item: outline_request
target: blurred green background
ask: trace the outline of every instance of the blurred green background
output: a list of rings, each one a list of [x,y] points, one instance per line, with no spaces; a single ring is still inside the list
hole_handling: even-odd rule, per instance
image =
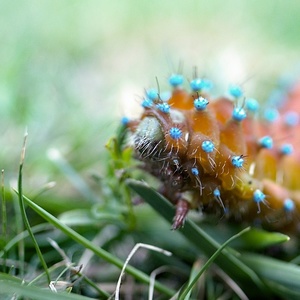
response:
[[[183,74],[188,78],[192,77],[194,67],[198,68],[199,75],[211,77],[221,92],[230,83],[242,84],[247,94],[263,100],[275,85],[278,77],[287,72],[293,71],[299,62],[300,44],[300,0],[202,1],[162,1],[128,0],[118,1],[40,0],[22,1],[2,0],[0,6],[0,131],[0,167],[5,170],[6,186],[13,185],[16,178],[23,135],[26,128],[29,132],[24,181],[24,193],[36,193],[48,181],[56,181],[57,185],[52,195],[80,198],[76,189],[49,158],[49,149],[57,149],[76,171],[89,182],[90,176],[94,172],[104,176],[107,159],[104,144],[115,131],[122,114],[131,114],[145,88],[156,85],[155,76],[163,89],[167,77],[183,64]]]

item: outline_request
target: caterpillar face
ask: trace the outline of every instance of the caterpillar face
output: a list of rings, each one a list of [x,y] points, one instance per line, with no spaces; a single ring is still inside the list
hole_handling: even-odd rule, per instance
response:
[[[189,92],[182,88],[183,76],[174,74],[169,79],[172,90],[170,98],[166,101],[162,100],[158,92],[152,89],[147,91],[142,104],[144,111],[139,120],[128,121],[127,125],[131,132],[137,158],[143,162],[146,170],[160,180],[162,184],[161,192],[177,207],[173,225],[174,230],[181,227],[188,210],[197,208],[207,212],[216,213],[241,221],[253,221],[271,229],[293,229],[297,228],[300,205],[300,155],[294,150],[299,144],[299,116],[300,106],[295,109],[295,99],[300,99],[299,92],[290,93],[290,99],[281,111],[283,116],[274,106],[264,111],[264,118],[260,119],[259,103],[253,99],[244,99],[242,106],[237,105],[238,99],[244,98],[242,90],[237,86],[230,86],[229,97],[212,98],[207,92],[209,81],[198,78],[193,79],[190,83],[191,91]]]
[[[134,139],[134,144],[136,151],[138,151],[141,158],[145,158],[150,157],[153,161],[158,151],[162,145],[164,140],[164,136],[159,123],[157,119],[153,117],[145,117],[140,123],[135,132]]]

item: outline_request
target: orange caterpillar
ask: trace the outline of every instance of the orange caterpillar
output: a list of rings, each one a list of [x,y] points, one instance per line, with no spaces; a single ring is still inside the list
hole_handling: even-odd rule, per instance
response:
[[[182,88],[183,77],[177,73],[168,78],[173,91],[167,101],[162,99],[160,94],[155,90],[151,89],[147,91],[142,103],[144,111],[139,120],[126,121],[126,125],[132,133],[133,143],[138,159],[144,162],[144,168],[163,183],[160,192],[176,205],[176,213],[173,223],[173,230],[181,227],[189,209],[201,209],[205,212],[219,213],[227,217],[242,221],[252,221],[270,229],[297,229],[300,209],[300,154],[298,150],[300,145],[299,130],[300,92],[299,86],[290,92],[289,99],[280,113],[273,107],[264,111],[265,117],[258,121],[259,109],[258,101],[251,99],[242,99],[243,105],[238,107],[237,100],[243,98],[242,90],[237,86],[230,86],[229,96],[212,99],[206,92],[210,83],[206,79],[195,78],[190,83],[191,93]]]

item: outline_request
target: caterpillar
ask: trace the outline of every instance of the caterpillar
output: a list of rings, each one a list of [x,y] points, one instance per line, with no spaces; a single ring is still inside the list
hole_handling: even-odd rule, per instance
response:
[[[169,98],[165,100],[157,89],[147,89],[142,100],[143,114],[137,119],[124,118],[123,122],[129,130],[136,158],[143,162],[143,168],[161,181],[160,192],[177,207],[172,228],[177,229],[183,226],[187,214],[190,209],[199,209],[206,213],[218,214],[230,220],[252,222],[270,230],[297,230],[300,210],[300,155],[298,150],[300,145],[299,131],[300,127],[299,117],[300,107],[300,87],[295,85],[280,102],[262,110],[258,101],[252,98],[246,98],[241,87],[237,85],[231,85],[228,90],[228,95],[213,98],[210,93],[211,81],[195,76],[189,83],[189,90],[183,87],[185,78],[180,74],[173,74],[168,78],[171,89]]]

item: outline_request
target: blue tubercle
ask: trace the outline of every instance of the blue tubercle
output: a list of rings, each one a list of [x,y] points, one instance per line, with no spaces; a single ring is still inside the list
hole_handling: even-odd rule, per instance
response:
[[[264,111],[264,118],[267,122],[272,123],[276,121],[279,117],[279,113],[277,109],[273,108],[269,108]]]
[[[158,91],[155,89],[151,88],[146,90],[146,94],[147,98],[148,98],[153,101],[157,99],[158,99]]]
[[[212,142],[208,140],[204,141],[203,141],[201,146],[203,151],[207,153],[210,153],[214,151],[215,146],[214,146],[213,142]]]
[[[291,112],[287,112],[284,116],[284,123],[288,126],[293,127],[299,124],[299,114],[293,111],[289,111]]]
[[[193,91],[195,92],[199,92],[203,90],[207,90],[211,89],[213,85],[211,81],[207,79],[195,78],[190,82],[190,86]]]
[[[231,96],[235,98],[239,98],[243,95],[243,91],[240,86],[236,85],[230,85],[228,91]]]
[[[246,102],[245,106],[247,110],[254,113],[258,111],[259,109],[259,104],[257,100],[252,98],[248,98],[246,101]]]
[[[129,123],[130,119],[128,117],[124,116],[123,116],[121,120],[121,124],[125,126]]]
[[[244,163],[244,159],[242,155],[238,156],[232,156],[231,161],[232,165],[236,168],[242,168]]]
[[[183,76],[179,74],[172,74],[169,78],[169,82],[171,86],[176,87],[180,86],[181,84],[182,86],[183,80]]]
[[[153,106],[153,101],[148,98],[145,98],[142,102],[142,107],[147,108],[149,108]]]
[[[199,171],[198,168],[194,167],[190,169],[192,170],[191,171],[194,176],[198,176],[199,175]]]
[[[285,211],[286,212],[288,213],[294,211],[295,207],[295,204],[293,200],[289,198],[288,198],[284,200],[283,207]]]
[[[168,113],[170,112],[170,105],[164,102],[162,103],[157,104],[157,108],[162,112],[167,114]]]
[[[234,109],[232,114],[232,118],[236,121],[240,122],[246,118],[247,116],[246,111],[241,107],[242,108],[237,107],[235,108]]]
[[[200,111],[204,110],[209,103],[208,100],[202,97],[200,97],[194,100],[194,106],[196,110]]]
[[[258,213],[260,213],[260,204],[263,203],[265,204],[265,200],[266,196],[261,190],[257,189],[256,189],[253,194],[253,201],[257,204],[258,208],[257,214]]]
[[[280,149],[280,153],[284,155],[289,155],[293,153],[294,149],[293,150],[293,145],[291,144],[283,144]]]
[[[219,197],[221,196],[219,188],[215,188],[214,192],[213,190],[213,195],[218,198]]]
[[[229,212],[227,208],[225,208],[224,204],[221,198],[221,194],[219,189],[218,187],[214,189],[213,194],[215,198],[219,203],[222,207],[223,209],[225,214],[227,214]]]
[[[180,139],[182,135],[182,131],[178,128],[176,127],[172,127],[169,131],[169,133],[172,139],[176,140]]]
[[[259,144],[262,148],[271,149],[273,146],[273,139],[269,136],[265,136],[263,137],[259,140]]]
[[[254,192],[253,197],[253,201],[257,203],[263,202],[264,201],[266,196],[261,190],[257,189]]]
[[[266,103],[271,106],[279,109],[283,107],[283,106],[287,100],[286,98],[287,94],[286,91],[288,90],[283,90],[279,88],[278,88],[274,90],[273,90],[270,95]]]
[[[194,92],[198,92],[202,90],[203,88],[203,83],[202,79],[198,78],[195,79],[194,79],[190,82],[190,86],[191,88]]]

